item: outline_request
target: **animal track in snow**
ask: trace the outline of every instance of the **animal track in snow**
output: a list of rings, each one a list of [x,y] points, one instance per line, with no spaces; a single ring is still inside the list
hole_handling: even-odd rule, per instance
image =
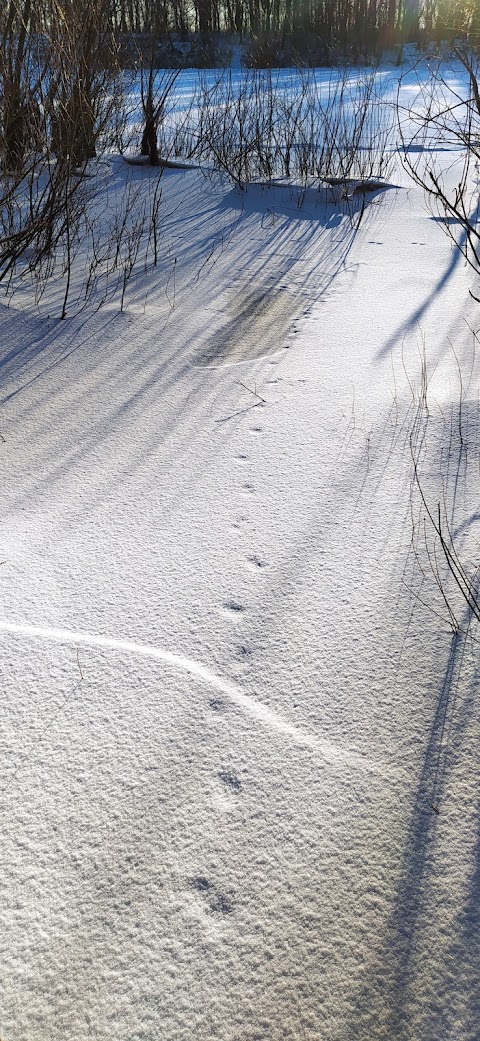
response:
[[[215,711],[221,711],[225,710],[227,706],[225,700],[218,697],[214,697],[209,700],[209,707]]]
[[[234,614],[239,614],[243,613],[245,609],[242,604],[235,601],[228,601],[224,603],[224,609]]]
[[[207,892],[211,889],[211,884],[207,878],[203,876],[196,876],[191,881],[191,886],[199,892]]]
[[[252,654],[252,650],[249,646],[242,645],[238,648],[237,652],[238,658],[239,656],[242,660],[246,658]]]
[[[256,555],[252,555],[247,558],[248,565],[254,570],[262,569],[267,566],[266,562],[260,558]]]
[[[231,914],[233,911],[233,906],[230,900],[222,894],[218,894],[216,898],[210,902],[210,906],[211,910],[216,913],[227,914]]]
[[[212,897],[209,902],[209,906],[210,910],[216,913],[229,914],[233,913],[233,906],[231,900],[221,893],[215,893],[212,883],[204,876],[196,876],[189,881],[192,888],[202,895],[212,894]]]
[[[248,522],[248,517],[241,515],[236,518],[236,520],[232,521],[232,527],[236,529],[241,529],[244,524]]]
[[[223,783],[227,786],[231,788],[235,791],[241,790],[242,785],[240,780],[234,773],[227,771],[219,771],[218,776]]]

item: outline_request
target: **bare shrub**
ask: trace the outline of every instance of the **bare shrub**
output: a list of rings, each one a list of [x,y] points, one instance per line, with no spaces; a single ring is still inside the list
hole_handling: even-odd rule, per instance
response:
[[[92,195],[88,165],[90,160],[118,134],[118,121],[122,114],[122,99],[115,60],[115,43],[107,30],[110,0],[79,0],[51,5],[46,18],[46,5],[37,0],[11,0],[0,43],[1,114],[2,118],[0,185],[0,279],[11,291],[17,280],[30,277],[35,284],[37,299],[42,295],[47,278],[61,265],[66,284],[60,316],[65,318],[70,291],[73,257],[79,245]]]
[[[21,172],[29,154],[41,147],[42,125],[40,107],[42,85],[45,80],[48,67],[41,49],[42,6],[33,0],[10,0],[0,17],[0,155],[2,173],[14,176]]]
[[[479,558],[480,544],[477,525],[479,518],[476,492],[479,458],[480,432],[480,410],[477,396],[472,394],[471,382],[476,366],[476,335],[472,329],[473,345],[470,371],[466,379],[452,344],[458,375],[458,393],[448,406],[429,401],[429,382],[425,352],[423,356],[420,384],[417,388],[411,384],[415,407],[415,417],[409,437],[409,443],[413,469],[411,490],[412,542],[419,571],[427,590],[427,601],[433,611],[446,609],[448,622],[454,633],[467,630],[472,620],[480,621],[480,573]],[[438,602],[430,588],[432,579]]]
[[[56,6],[49,24],[49,90],[44,102],[50,121],[51,149],[58,156],[69,159],[74,166],[79,166],[97,155],[98,146],[105,148],[111,140],[117,137],[117,123],[122,117],[122,95],[117,42],[109,30],[107,16],[111,0],[71,0],[61,8]]]
[[[405,167],[414,181],[424,189],[435,213],[441,217],[446,232],[473,270],[480,275],[480,231],[478,221],[478,201],[477,168],[480,158],[480,106],[479,61],[474,52],[453,47],[453,52],[467,73],[467,78],[457,84],[448,76],[444,61],[432,66],[427,82],[419,81],[417,95],[406,111],[399,105],[399,122]],[[438,159],[438,148],[452,150],[452,162],[448,165]],[[399,98],[402,90],[402,79],[399,88]]]
[[[480,621],[479,544],[476,534],[477,511],[474,490],[477,482],[480,435],[478,400],[467,401],[466,390],[471,374],[466,376],[455,354],[459,380],[459,399],[448,415],[439,417],[440,432],[436,432],[438,485],[431,490],[429,479],[431,464],[423,465],[425,454],[432,439],[432,419],[426,401],[419,403],[416,423],[410,439],[413,468],[413,485],[418,499],[417,538],[446,609],[453,631],[458,632],[461,607],[466,608],[469,620]],[[405,165],[413,180],[424,189],[431,206],[456,248],[476,274],[480,276],[480,232],[478,222],[478,163],[480,159],[480,96],[478,59],[472,51],[453,46],[453,53],[467,74],[461,83],[453,81],[442,61],[433,67],[427,83],[419,81],[417,96],[406,111],[399,106],[399,116]],[[451,150],[451,162],[439,161],[439,151]],[[464,499],[461,504],[460,488]]]
[[[310,69],[295,70],[286,79],[270,69],[265,70],[249,69],[239,78],[229,70],[221,74],[212,82],[210,77],[202,76],[190,123],[184,124],[182,132],[190,153],[203,163],[225,171],[239,187],[251,181],[288,177],[299,179],[302,184],[327,178],[363,178],[383,175],[387,169],[389,158],[387,147],[392,121],[387,108],[377,94],[375,73],[352,76],[348,70],[332,72],[329,77]]]

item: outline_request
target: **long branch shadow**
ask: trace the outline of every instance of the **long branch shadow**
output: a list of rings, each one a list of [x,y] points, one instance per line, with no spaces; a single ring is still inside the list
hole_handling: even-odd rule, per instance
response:
[[[477,1025],[480,1002],[480,949],[473,939],[473,930],[479,916],[473,909],[479,873],[477,842],[473,875],[469,878],[468,856],[473,854],[468,825],[462,822],[470,799],[464,792],[473,790],[472,759],[478,719],[478,638],[474,610],[462,597],[454,612],[459,624],[451,636],[442,677],[437,694],[409,819],[404,827],[403,852],[388,919],[356,1002],[355,1017],[346,1036],[348,1041],[382,1039],[437,1041],[439,1037],[456,1036],[446,1025],[450,1012],[449,1005],[459,997],[452,989],[452,964],[459,974],[460,1008],[450,1015],[457,1027],[463,1037],[476,1037],[475,1030],[468,1034],[468,1023]],[[442,508],[454,537],[453,548],[462,560],[469,548],[469,542],[461,542],[478,519],[474,497],[475,473],[462,470],[467,458],[478,459],[478,403],[461,402],[464,417],[463,436],[454,438],[455,424],[442,413],[431,451],[425,458],[425,492],[428,502],[442,498]],[[454,848],[461,842],[461,827],[465,841],[460,860],[455,856],[455,895],[459,905],[455,922],[447,909],[444,922],[437,889],[452,825]],[[423,533],[424,549],[428,558],[424,582],[429,569],[450,603],[446,578],[442,579],[434,544],[429,546]],[[458,485],[473,502],[467,518],[455,525],[455,513],[467,509]],[[428,934],[437,937],[438,949],[428,950]],[[435,991],[435,1002],[425,1002],[425,988]],[[462,768],[461,791],[456,783],[460,763]],[[462,817],[455,813],[457,798],[462,804]],[[422,1019],[421,1035],[412,1021]],[[433,544],[439,535],[431,525]]]
[[[406,320],[401,323],[377,353],[376,360],[381,361],[395,347],[399,344],[409,331],[415,328],[433,304],[435,299],[447,285],[463,258],[462,248],[466,243],[466,232],[464,231],[459,239],[459,246],[453,250],[451,258],[438,282],[424,300],[412,313]]]
[[[468,959],[471,965],[472,981],[473,985],[468,993],[466,1005],[466,1024],[467,1036],[474,1038],[477,1034],[480,1017],[480,969],[479,960],[480,910],[480,826],[476,842],[474,865],[469,881],[467,895],[464,906],[459,914],[458,929],[459,937],[456,954],[464,960]]]
[[[178,289],[176,307],[163,303],[153,318],[143,321],[138,346],[122,343],[118,353],[114,348],[116,329],[119,336],[128,317],[98,314],[91,328],[74,337],[64,323],[58,323],[54,331],[36,327],[36,336],[4,356],[5,389],[1,404],[13,406],[15,422],[31,423],[30,452],[37,462],[24,489],[19,487],[11,506],[43,490],[50,494],[57,481],[83,463],[129,425],[141,425],[143,437],[123,438],[122,458],[111,473],[103,472],[94,508],[126,474],[130,475],[173,436],[189,443],[193,429],[217,392],[202,364],[212,360],[222,363],[234,353],[234,360],[248,360],[287,344],[290,328],[312,302],[325,294],[344,267],[356,232],[356,222],[348,219],[337,227],[328,225],[336,205],[315,207],[315,215],[292,223],[286,212],[280,220],[269,220],[260,229],[257,192],[250,209],[233,193],[241,210],[234,208],[231,192],[212,202],[210,223],[203,209],[195,240],[194,256]],[[197,283],[195,259],[212,235],[223,236],[233,264],[224,263],[219,277],[208,265]],[[159,398],[177,388],[174,405],[159,420]],[[68,380],[69,358],[84,351],[73,367],[81,376]],[[199,304],[193,331],[190,327],[192,290]],[[77,436],[65,439],[65,427],[78,427]],[[239,405],[238,386],[235,400],[226,402],[229,412]],[[156,269],[149,278],[154,289],[159,276]],[[84,416],[92,409],[92,421],[85,427]],[[190,239],[192,214],[185,216]],[[64,371],[59,386],[54,370]],[[185,247],[181,233],[177,254]],[[36,381],[38,393],[31,389]]]
[[[452,743],[457,743],[470,720],[474,696],[473,683],[468,698],[469,710],[462,722],[455,711],[471,613],[466,611],[463,631],[452,635],[443,678],[439,691],[431,724],[410,820],[406,831],[403,860],[400,867],[394,900],[381,947],[375,957],[362,991],[357,997],[354,1019],[345,1036],[346,1041],[371,1041],[375,1037],[409,1041],[412,1036],[409,1021],[418,999],[415,993],[416,961],[423,928],[423,916],[427,903],[436,830],[442,811],[442,797],[454,751]],[[469,957],[475,962],[468,976],[477,981],[468,1000],[476,1010],[479,1004],[480,951],[470,942]],[[432,1021],[425,1024],[422,1041],[439,1041],[438,1024]],[[476,917],[466,911],[464,928],[469,932]],[[442,994],[442,979],[437,979],[435,988]],[[473,902],[473,879],[469,900]]]

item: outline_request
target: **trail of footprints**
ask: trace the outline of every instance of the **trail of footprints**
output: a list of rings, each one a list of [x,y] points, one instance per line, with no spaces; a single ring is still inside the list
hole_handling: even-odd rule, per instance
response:
[[[204,900],[207,912],[222,915],[230,915],[235,912],[232,896],[219,891],[212,880],[203,875],[199,875],[190,879],[191,888]],[[217,774],[218,781],[229,790],[233,796],[240,796],[243,786],[242,781],[232,769],[220,769]],[[240,619],[245,610],[244,604],[233,598],[223,602],[223,610],[233,618]],[[256,574],[267,567],[267,562],[254,552],[246,557],[246,566]],[[228,710],[228,702],[219,695],[210,697],[209,706],[212,711],[222,713]],[[246,658],[252,653],[252,649],[246,643],[239,646],[238,651],[239,657]],[[248,517],[242,514],[232,522],[234,528],[241,529],[248,521]],[[242,487],[246,494],[252,494],[256,491],[254,484],[249,481],[244,481]],[[237,456],[237,460],[240,465],[246,465],[249,461],[248,454],[241,453]],[[263,429],[261,425],[256,425],[249,428],[253,436],[262,433]]]
[[[233,616],[241,616],[245,610],[244,605],[238,601],[232,598],[223,603],[223,609]],[[256,554],[252,553],[247,556],[246,563],[248,568],[255,572],[261,570],[267,566],[266,561]],[[255,486],[252,481],[247,480],[242,483],[242,488],[247,496],[255,494]],[[233,527],[240,530],[248,521],[248,517],[242,513],[232,523]],[[248,464],[249,458],[246,453],[240,453],[237,457],[237,461],[242,465]],[[254,425],[250,427],[250,432],[255,435],[263,432],[263,427],[260,425]],[[244,656],[252,652],[245,646],[239,647],[239,654]]]
[[[228,915],[232,914],[234,907],[231,899],[227,896],[217,890],[215,886],[209,879],[204,876],[196,876],[190,880],[192,888],[198,892],[206,901],[210,911],[217,914]]]
[[[203,875],[198,875],[190,879],[190,885],[204,900],[207,913],[230,915],[234,912],[234,904],[232,894],[227,894],[219,890],[213,881]],[[242,789],[242,782],[232,770],[219,770],[217,776],[219,781],[233,792],[238,794]],[[226,706],[222,698],[211,698],[210,707],[217,711],[222,711]]]
[[[234,913],[234,905],[232,896],[218,890],[214,882],[202,874],[190,879],[191,888],[203,899],[207,912],[227,916]],[[229,790],[232,795],[240,795],[243,787],[242,781],[232,769],[220,769],[217,774],[218,781]],[[233,598],[224,602],[223,609],[233,617],[240,618],[245,611],[244,605]],[[254,572],[258,572],[267,567],[267,562],[254,552],[246,557],[246,566]],[[210,697],[209,706],[212,711],[222,713],[228,710],[228,702],[218,695]],[[241,644],[238,649],[238,655],[244,659],[253,652],[247,644]],[[242,528],[244,524],[248,522],[248,516],[241,515],[232,523],[235,528]],[[252,482],[244,481],[243,488],[247,494],[252,494],[256,491]],[[240,453],[237,457],[238,462],[245,465],[250,461],[246,453]],[[251,427],[251,433],[256,435],[261,433],[263,428],[257,425]]]

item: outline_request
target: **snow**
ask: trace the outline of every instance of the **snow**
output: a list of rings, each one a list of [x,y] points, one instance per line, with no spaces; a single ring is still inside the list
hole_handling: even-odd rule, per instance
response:
[[[122,313],[116,296],[58,322],[58,285],[53,278],[37,308],[27,287],[1,304],[2,441],[1,602],[1,1040],[263,1041],[471,1041],[478,1036],[478,657],[475,631],[459,598],[460,631],[454,634],[428,561],[421,506],[413,478],[411,434],[428,503],[446,502],[464,551],[476,560],[479,388],[475,279],[392,150],[391,189],[368,196],[359,227],[346,200],[329,188],[308,192],[300,208],[294,188],[252,186],[244,193],[195,169],[163,171],[160,262],[130,280]],[[132,171],[113,161],[108,202],[119,206]],[[428,382],[428,419],[422,411],[422,366]],[[465,450],[457,435],[459,403],[463,408]],[[444,588],[456,593],[443,569]]]

